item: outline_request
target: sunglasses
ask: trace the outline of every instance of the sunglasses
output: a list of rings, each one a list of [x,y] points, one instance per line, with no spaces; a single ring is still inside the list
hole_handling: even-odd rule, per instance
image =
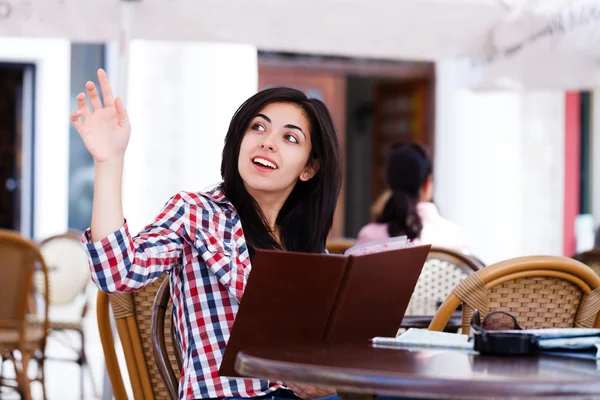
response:
[[[482,321],[479,310],[474,310],[471,322],[474,333],[472,338],[474,341],[474,349],[482,354],[501,355],[529,355],[538,353],[538,340],[536,336],[532,334],[524,332],[513,332],[524,330],[519,324],[515,316],[507,312],[501,311],[489,312]]]
[[[501,311],[496,311],[488,313],[482,321],[479,310],[474,310],[471,322],[471,325],[474,330],[478,332],[506,330],[524,330],[519,324],[515,316],[507,312]]]

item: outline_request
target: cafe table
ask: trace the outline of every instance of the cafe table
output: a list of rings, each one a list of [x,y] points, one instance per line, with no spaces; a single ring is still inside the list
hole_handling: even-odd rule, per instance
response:
[[[600,370],[595,360],[543,355],[529,356],[497,356],[481,355],[471,350],[409,348],[381,348],[366,344],[326,345],[321,344],[288,346],[274,345],[247,349],[238,353],[236,361],[236,371],[242,376],[332,387],[336,388],[342,399],[365,399],[380,395],[426,399],[501,399],[505,398],[536,399],[600,399]]]

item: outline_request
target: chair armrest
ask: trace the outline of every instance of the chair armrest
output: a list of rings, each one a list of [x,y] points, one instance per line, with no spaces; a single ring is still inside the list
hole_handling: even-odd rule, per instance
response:
[[[438,309],[435,315],[430,324],[428,329],[434,331],[443,331],[446,326],[451,319],[454,312],[460,304],[461,300],[455,295],[451,294]]]
[[[152,347],[154,358],[161,376],[170,395],[172,400],[178,399],[178,380],[171,366],[166,346],[165,337],[165,326],[166,309],[170,296],[170,283],[167,277],[161,284],[154,301],[152,312],[152,319],[151,323],[152,329]],[[178,346],[174,342],[172,346]]]
[[[114,339],[109,313],[109,299],[107,294],[98,290],[97,301],[97,319],[101,342],[104,354],[106,366],[112,387],[115,400],[129,400],[126,392],[123,379],[121,373],[115,348]]]

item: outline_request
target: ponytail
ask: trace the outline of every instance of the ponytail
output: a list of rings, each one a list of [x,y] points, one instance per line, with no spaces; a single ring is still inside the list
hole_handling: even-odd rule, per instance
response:
[[[417,212],[417,204],[420,199],[422,190],[432,172],[432,164],[425,148],[418,144],[413,143],[407,144],[400,143],[392,147],[388,158],[386,175],[388,186],[392,191],[392,195],[388,201],[381,216],[379,217],[378,222],[387,224],[390,237],[406,235],[410,241],[419,238],[423,227],[422,221]]]
[[[420,237],[423,226],[422,221],[417,212],[417,206],[418,200],[416,197],[410,196],[407,192],[399,190],[394,190],[377,222],[382,223],[387,223],[389,236],[392,237],[406,235],[410,241]]]

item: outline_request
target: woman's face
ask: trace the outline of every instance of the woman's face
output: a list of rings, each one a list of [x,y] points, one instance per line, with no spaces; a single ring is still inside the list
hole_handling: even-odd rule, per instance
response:
[[[312,147],[309,121],[300,106],[292,103],[270,103],[255,115],[247,128],[241,144],[238,160],[238,167],[240,175],[248,191],[267,192],[271,194],[290,193],[299,179],[305,181],[309,180],[315,175],[316,171],[308,162]]]

